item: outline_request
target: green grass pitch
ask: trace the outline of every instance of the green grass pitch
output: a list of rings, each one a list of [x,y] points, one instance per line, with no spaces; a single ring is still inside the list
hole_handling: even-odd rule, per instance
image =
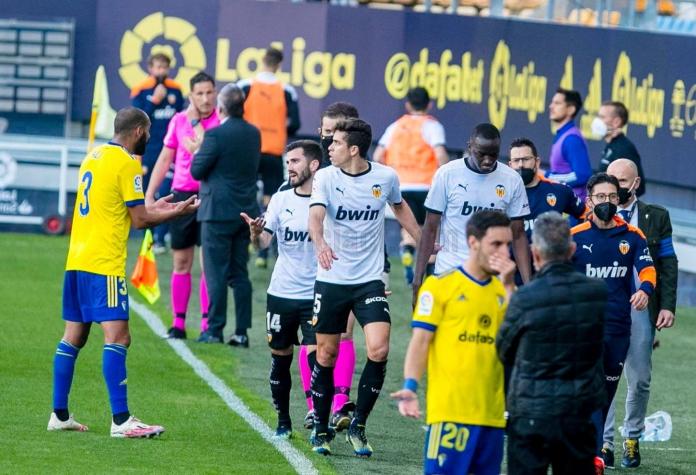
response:
[[[2,442],[0,473],[185,473],[246,473],[275,474],[294,473],[289,463],[226,405],[138,316],[131,312],[132,345],[128,357],[129,404],[132,412],[146,422],[161,424],[168,430],[159,440],[113,440],[108,436],[110,420],[107,395],[101,372],[102,330],[94,327],[89,343],[79,356],[71,398],[71,412],[91,429],[89,433],[47,433],[46,426],[51,409],[52,357],[62,332],[61,309],[62,272],[69,240],[35,235],[0,234],[2,325],[0,336],[0,430]],[[423,435],[422,422],[401,418],[387,394],[401,386],[403,359],[409,336],[410,295],[402,281],[402,270],[393,258],[391,302],[393,325],[387,381],[368,426],[368,436],[376,454],[369,461],[353,457],[348,445],[340,435],[333,444],[335,455],[327,458],[312,455],[302,423],[306,409],[297,370],[293,363],[293,393],[291,410],[295,429],[294,446],[308,457],[320,473],[421,474]],[[661,345],[654,355],[653,390],[648,411],[666,410],[673,416],[674,432],[669,443],[642,443],[643,466],[634,471],[641,474],[696,474],[696,370],[693,363],[696,344],[696,310],[683,308],[678,311],[676,328],[659,333]],[[188,321],[189,348],[273,428],[276,424],[267,381],[270,358],[265,339],[265,290],[271,271],[249,267],[254,288],[254,318],[249,351],[221,345],[200,345],[193,341],[198,334],[197,270]],[[151,307],[168,327],[171,319],[168,304],[171,256],[157,256],[163,298]],[[355,329],[358,375],[366,359],[361,330]],[[140,244],[134,239],[129,246],[129,272]],[[622,419],[625,385],[619,391],[618,419]],[[229,329],[233,329],[233,300],[230,294]],[[142,301],[132,287],[131,296]]]

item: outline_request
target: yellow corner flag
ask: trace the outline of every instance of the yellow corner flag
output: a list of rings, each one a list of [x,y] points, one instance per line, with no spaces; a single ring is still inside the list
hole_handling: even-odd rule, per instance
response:
[[[114,120],[116,116],[116,111],[110,107],[110,103],[106,75],[104,66],[100,65],[97,70],[95,78],[91,117],[90,124],[88,142],[88,152],[93,147],[94,143],[95,137],[110,139],[113,135],[114,131]]]
[[[152,249],[154,242],[151,231],[147,229],[136,264],[135,268],[131,276],[131,281],[145,299],[151,304],[155,303],[160,298],[160,291],[155,256]]]

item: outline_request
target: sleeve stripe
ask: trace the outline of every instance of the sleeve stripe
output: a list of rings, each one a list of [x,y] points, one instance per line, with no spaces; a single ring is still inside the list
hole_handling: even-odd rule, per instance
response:
[[[570,172],[572,173],[562,174],[549,174],[548,177],[549,178],[556,181],[563,182],[570,182],[575,181],[577,180],[577,176],[575,172]]]
[[[424,206],[424,207],[428,213],[429,212],[433,214],[442,215],[443,213],[443,211],[435,210],[426,206]]]
[[[433,332],[435,332],[437,328],[437,326],[435,325],[419,321],[414,320],[411,324],[412,329],[413,328],[419,328]]]
[[[266,227],[262,228],[267,232],[272,235],[274,234],[274,231]]]
[[[310,208],[314,206],[323,206],[325,208],[328,206],[324,203],[315,202],[310,204]]]
[[[656,271],[654,266],[649,266],[644,268],[639,272],[638,276],[641,283],[649,282],[652,286],[654,288],[656,284]]]
[[[659,242],[659,248],[658,257],[662,258],[663,257],[670,257],[676,255],[671,237],[663,239]]]
[[[133,207],[145,204],[144,199],[135,199],[137,200],[126,201],[125,203],[127,207]]]

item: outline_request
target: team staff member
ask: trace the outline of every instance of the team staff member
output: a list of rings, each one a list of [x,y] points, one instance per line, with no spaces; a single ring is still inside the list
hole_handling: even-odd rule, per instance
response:
[[[312,376],[312,392],[315,411],[315,425],[310,441],[314,452],[328,455],[331,451],[329,444],[336,433],[328,427],[334,387],[333,374],[341,333],[345,332],[349,314],[353,311],[365,334],[367,350],[367,361],[359,382],[356,408],[346,436],[356,455],[362,457],[371,457],[372,450],[365,433],[366,421],[376,402],[385,379],[387,357],[389,352],[390,316],[382,276],[384,244],[384,215],[386,204],[390,205],[397,219],[417,241],[420,237],[420,230],[411,211],[401,198],[398,177],[392,168],[367,161],[366,156],[372,140],[371,126],[360,119],[350,119],[336,125],[332,144],[329,149],[333,166],[320,170],[315,176],[310,204],[309,230],[319,264],[317,275],[313,321],[317,336],[317,359]]]
[[[163,142],[170,119],[184,108],[184,100],[180,85],[168,77],[170,70],[171,59],[163,53],[155,53],[148,58],[148,68],[149,76],[141,83],[131,90],[131,104],[147,113],[151,122],[151,137],[142,158],[144,184],[142,189],[147,190],[152,171],[163,146]],[[154,228],[154,252],[159,253],[166,251],[164,238],[168,231],[168,225],[164,224]],[[173,171],[170,169],[157,192],[156,198],[170,194]]]
[[[127,401],[126,355],[131,341],[128,322],[128,289],[125,276],[127,245],[131,224],[140,229],[153,226],[181,215],[194,213],[199,205],[195,195],[176,203],[171,203],[171,195],[149,205],[144,204],[141,163],[134,155],[142,155],[149,137],[150,120],[142,110],[131,107],[118,111],[114,123],[115,135],[109,143],[93,150],[85,158],[80,167],[72,230],[64,278],[63,303],[64,334],[56,350],[53,365],[53,410],[47,427],[49,431],[75,430],[86,431],[87,427],[75,420],[68,411],[68,397],[72,384],[76,359],[87,341],[92,323],[98,323],[104,332],[103,371],[112,411],[111,436],[121,438],[153,437],[165,431],[161,426],[145,424],[130,414]]]
[[[601,459],[596,461],[596,434],[590,416],[605,404],[604,374],[602,364],[604,316],[607,299],[607,289],[604,283],[577,273],[570,262],[575,250],[567,219],[554,211],[548,211],[538,216],[535,222],[531,248],[537,273],[534,279],[513,295],[496,342],[497,351],[504,365],[513,368],[507,393],[508,427],[508,474],[513,475],[546,474],[548,467],[552,465],[554,474],[594,474],[593,462],[603,465]]]
[[[531,244],[532,232],[535,220],[540,215],[548,211],[556,211],[560,213],[565,213],[579,220],[585,213],[586,208],[584,202],[574,194],[571,188],[566,185],[554,182],[543,177],[539,172],[541,161],[535,145],[529,138],[519,138],[512,141],[510,148],[510,155],[509,166],[520,174],[524,184],[530,208],[529,215],[524,221],[524,229]],[[521,278],[518,273],[516,280],[518,284],[522,283]]]
[[[513,234],[512,250],[521,275],[525,282],[529,280],[531,273],[528,241],[524,229],[524,221],[530,212],[523,182],[519,174],[498,160],[500,149],[500,133],[493,124],[484,123],[476,126],[469,140],[467,155],[461,160],[455,160],[439,168],[436,173],[425,203],[427,213],[422,237],[417,254],[417,262],[413,287],[414,301],[421,283],[439,231],[439,243],[441,248],[436,255],[435,273],[439,274],[459,266],[467,259],[469,251],[466,234],[466,224],[475,211],[490,209],[502,211],[512,219],[511,227]]]
[[[640,187],[641,180],[634,161],[626,159],[617,159],[609,164],[607,173],[616,177],[619,183],[619,214],[627,223],[640,229],[646,236],[648,247],[656,269],[657,283],[646,310],[641,311],[631,310],[631,338],[625,366],[628,390],[624,423],[624,448],[621,466],[629,468],[639,467],[641,461],[638,439],[644,431],[644,424],[650,392],[651,370],[651,360],[655,331],[672,327],[675,320],[678,263],[672,241],[672,228],[669,212],[661,206],[645,203],[637,198],[637,191]],[[614,414],[615,404],[612,404],[604,431],[604,448],[613,456]]]
[[[583,102],[579,92],[558,88],[549,106],[549,116],[552,122],[557,128],[549,158],[550,164],[550,170],[546,172],[546,177],[554,181],[566,184],[571,187],[577,196],[584,200],[586,196],[585,185],[592,173],[587,146],[580,130],[576,125],[574,121],[582,108]]]
[[[228,344],[234,346],[249,347],[247,331],[251,327],[252,303],[252,288],[247,271],[249,239],[249,234],[246,224],[239,218],[241,211],[256,217],[259,213],[255,186],[260,154],[260,134],[258,129],[243,119],[244,93],[235,84],[228,84],[221,90],[217,100],[218,114],[222,121],[220,126],[207,131],[199,152],[194,157],[190,171],[193,178],[201,181],[201,206],[197,216],[201,226],[202,255],[210,293],[209,328],[200,335],[199,341],[207,343],[218,343],[223,341],[223,332],[227,319],[227,286],[232,287],[235,303],[236,329]]]
[[[278,192],[271,199],[265,216],[254,219],[243,213],[242,217],[250,227],[252,244],[257,248],[267,248],[275,235],[278,242],[278,258],[275,264],[267,292],[266,328],[272,359],[269,379],[273,401],[278,415],[278,425],[275,434],[276,438],[291,438],[292,424],[289,411],[291,382],[290,368],[293,356],[293,345],[298,344],[297,331],[302,328],[302,343],[305,353],[299,357],[309,360],[299,366],[313,367],[316,359],[316,340],[311,322],[314,302],[314,284],[316,277],[317,263],[308,228],[309,203],[314,175],[319,168],[322,157],[321,145],[309,140],[295,141],[286,147],[285,156],[291,189]]]
[[[424,205],[427,194],[437,168],[450,160],[445,147],[445,128],[433,117],[428,114],[431,104],[427,90],[421,86],[409,90],[405,106],[407,113],[387,128],[380,140],[373,157],[375,161],[390,166],[396,170],[401,184],[402,195],[411,208],[418,223],[422,226],[425,222],[426,211]],[[413,263],[415,251],[415,245],[406,231],[402,230],[402,263],[404,267],[407,285],[413,284]]]
[[[638,197],[644,195],[646,185],[640,156],[634,144],[628,139],[623,130],[629,119],[629,112],[623,103],[615,101],[606,101],[601,106],[596,117],[591,124],[593,134],[603,139],[606,143],[599,165],[599,172],[606,172],[609,165],[614,161],[620,159],[627,159],[633,162],[637,168],[640,181],[635,192]]]
[[[656,274],[644,234],[639,229],[632,226],[616,215],[619,198],[619,184],[616,178],[605,173],[599,173],[592,176],[588,182],[586,203],[591,213],[588,220],[572,229],[573,238],[577,246],[573,259],[574,268],[590,277],[603,279],[608,287],[609,295],[605,316],[604,347],[604,363],[605,379],[608,401],[603,410],[594,417],[598,438],[597,451],[602,453],[605,463],[607,459],[602,446],[603,430],[608,410],[616,392],[630,342],[631,320],[631,308],[642,311],[647,305],[656,283]],[[633,268],[638,274],[639,286],[634,285]]]
[[[418,382],[427,366],[426,422],[428,426],[426,440],[424,474],[458,474],[499,475],[502,460],[505,417],[503,367],[496,353],[496,334],[503,320],[509,297],[514,290],[514,264],[509,258],[509,246],[512,240],[509,217],[498,211],[479,211],[466,223],[469,255],[463,265],[438,276],[428,277],[421,288],[411,324],[413,332],[404,363],[404,388],[390,396],[399,400],[399,412],[405,416],[416,418],[421,416],[417,394]]]
[[[251,80],[240,80],[238,85],[246,95],[244,118],[259,129],[261,133],[261,158],[259,172],[263,185],[263,208],[267,206],[273,193],[275,193],[283,183],[283,171],[282,154],[287,142],[287,137],[292,135],[301,127],[297,93],[293,87],[280,81],[276,75],[284,58],[281,51],[271,47],[266,50],[260,65],[260,72]],[[267,249],[259,253],[256,263],[257,267],[267,267]]]
[[[174,173],[172,187],[175,201],[185,200],[199,191],[199,183],[191,175],[190,169],[194,153],[200,148],[205,130],[218,126],[220,122],[215,106],[215,86],[213,78],[203,71],[191,77],[190,84],[189,105],[186,111],[179,112],[170,121],[164,141],[164,146],[155,166],[145,197],[148,203],[154,202],[154,197],[171,165],[174,164]],[[192,215],[172,221],[170,225],[171,246],[173,253],[173,270],[171,280],[171,301],[173,313],[173,323],[167,334],[171,338],[186,338],[186,325],[185,321],[192,287],[191,271],[194,257],[194,247],[200,244],[200,225],[196,220],[196,216]],[[208,329],[208,293],[204,273],[201,273],[199,288],[201,311],[201,334]]]

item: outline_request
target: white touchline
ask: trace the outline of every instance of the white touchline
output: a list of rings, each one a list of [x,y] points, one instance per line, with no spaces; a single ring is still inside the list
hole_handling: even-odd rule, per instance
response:
[[[217,376],[211,371],[207,365],[193,354],[183,341],[174,339],[166,339],[167,343],[171,346],[178,356],[188,364],[200,378],[204,380],[221,398],[231,410],[235,412],[255,430],[261,437],[272,445],[283,455],[300,475],[312,475],[320,473],[307,458],[286,440],[277,440],[273,438],[274,432],[260,417],[250,410],[246,404]],[[166,335],[166,329],[157,315],[142,304],[129,298],[130,307],[137,315],[141,317],[156,335]]]

